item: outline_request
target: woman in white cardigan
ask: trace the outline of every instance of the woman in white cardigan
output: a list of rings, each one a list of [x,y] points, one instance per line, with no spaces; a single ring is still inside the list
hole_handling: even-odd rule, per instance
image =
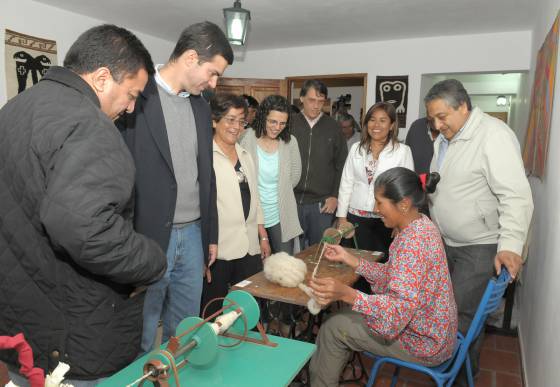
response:
[[[250,153],[256,165],[258,177],[259,196],[264,215],[264,223],[273,253],[283,251],[293,256],[295,237],[302,233],[297,212],[297,207],[293,189],[297,184],[301,175],[301,159],[297,142],[294,136],[290,136],[289,125],[289,118],[290,106],[284,96],[272,95],[265,98],[259,106],[253,126],[254,130],[248,130],[241,141],[241,145]]]
[[[414,170],[413,160],[410,148],[406,145],[398,142],[398,124],[396,111],[392,104],[384,102],[378,102],[367,111],[363,124],[361,141],[352,145],[344,166],[339,189],[337,215],[339,227],[343,227],[348,223],[357,224],[356,235],[358,246],[361,249],[383,252],[388,258],[388,252],[392,239],[392,230],[385,227],[379,216],[373,212],[374,204],[374,183],[376,179],[382,172],[395,167],[403,167]]]
[[[216,179],[217,203],[219,235],[217,257],[216,261],[210,265],[206,273],[207,280],[204,284],[202,299],[202,307],[215,298],[226,296],[231,286],[262,270],[262,260],[270,254],[270,247],[263,223],[263,216],[258,193],[256,169],[250,154],[237,143],[238,136],[245,123],[247,111],[246,103],[241,97],[229,94],[217,94],[210,102],[214,132],[213,153],[213,163]],[[214,302],[206,312],[206,316],[218,310],[222,303]]]

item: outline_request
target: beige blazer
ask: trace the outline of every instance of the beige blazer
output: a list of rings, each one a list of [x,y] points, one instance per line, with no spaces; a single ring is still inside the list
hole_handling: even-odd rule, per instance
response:
[[[247,177],[251,198],[249,215],[246,221],[244,215],[238,178],[234,167],[229,159],[215,142],[213,142],[213,159],[216,178],[218,222],[219,227],[218,250],[218,259],[229,260],[242,258],[247,254],[254,255],[260,253],[260,248],[258,230],[258,225],[264,223],[263,213],[260,204],[258,192],[258,179],[254,163],[249,153],[237,143],[236,151],[243,170]]]

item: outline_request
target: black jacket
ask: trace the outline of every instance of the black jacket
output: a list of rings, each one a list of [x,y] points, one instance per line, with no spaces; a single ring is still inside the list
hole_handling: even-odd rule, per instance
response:
[[[302,172],[300,180],[294,191],[297,203],[302,204],[316,203],[322,201],[328,197],[338,197],[339,184],[348,152],[346,141],[337,122],[330,116],[323,114],[317,123],[311,128],[302,112],[295,115],[291,124],[292,133],[297,139],[302,162]]]
[[[0,111],[0,335],[13,335],[22,331],[34,350],[35,364],[47,370],[54,368],[60,360],[71,364],[70,376],[79,379],[89,379],[109,375],[130,363],[139,353],[142,328],[143,295],[128,298],[134,287],[152,282],[162,276],[166,267],[165,255],[154,241],[134,232],[132,221],[132,194],[134,179],[134,167],[132,158],[112,121],[99,108],[99,100],[88,84],[73,72],[60,67],[53,67],[38,84],[10,100]],[[18,365],[12,352],[0,351],[0,357],[11,364]]]
[[[135,226],[137,231],[150,237],[157,241],[163,250],[167,251],[175,210],[177,195],[177,183],[175,178],[163,112],[155,78],[151,76],[146,87],[138,99],[133,113],[127,115],[117,123],[134,158],[137,167],[135,198]],[[198,153],[198,171],[202,242],[206,262],[208,258],[208,244],[217,244],[218,236],[215,175],[213,170],[212,133],[210,110],[207,102],[200,96],[190,95],[190,100],[196,124]]]

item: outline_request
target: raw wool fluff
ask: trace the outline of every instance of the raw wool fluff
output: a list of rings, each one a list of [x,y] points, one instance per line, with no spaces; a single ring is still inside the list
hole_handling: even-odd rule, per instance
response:
[[[304,281],[307,271],[307,267],[304,261],[293,257],[284,252],[278,252],[280,253],[273,254],[264,260],[264,276],[270,281],[285,287],[294,288]]]
[[[280,252],[272,255],[264,260],[264,272],[265,278],[270,281],[278,284],[282,286],[292,288],[297,287],[299,288],[310,297],[307,306],[310,312],[314,315],[318,314],[322,308],[316,301],[313,296],[312,289],[307,286],[303,283],[307,270],[306,264],[301,260],[291,256],[284,252]]]

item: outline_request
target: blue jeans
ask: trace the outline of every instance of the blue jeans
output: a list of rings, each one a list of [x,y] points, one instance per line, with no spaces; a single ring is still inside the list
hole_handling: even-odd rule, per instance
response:
[[[298,204],[297,207],[299,220],[304,233],[300,235],[300,246],[302,250],[314,244],[319,243],[323,236],[323,232],[328,228],[331,227],[334,220],[334,215],[320,212],[322,202],[315,202],[317,203],[303,204]]]
[[[167,270],[165,274],[160,280],[149,287],[145,297],[143,315],[144,321],[141,347],[144,353],[153,350],[159,319],[163,320],[163,331],[162,342],[166,341],[175,334],[176,327],[184,318],[192,316],[199,316],[203,278],[204,256],[202,247],[200,222],[196,221],[179,227],[173,227],[167,252]]]

